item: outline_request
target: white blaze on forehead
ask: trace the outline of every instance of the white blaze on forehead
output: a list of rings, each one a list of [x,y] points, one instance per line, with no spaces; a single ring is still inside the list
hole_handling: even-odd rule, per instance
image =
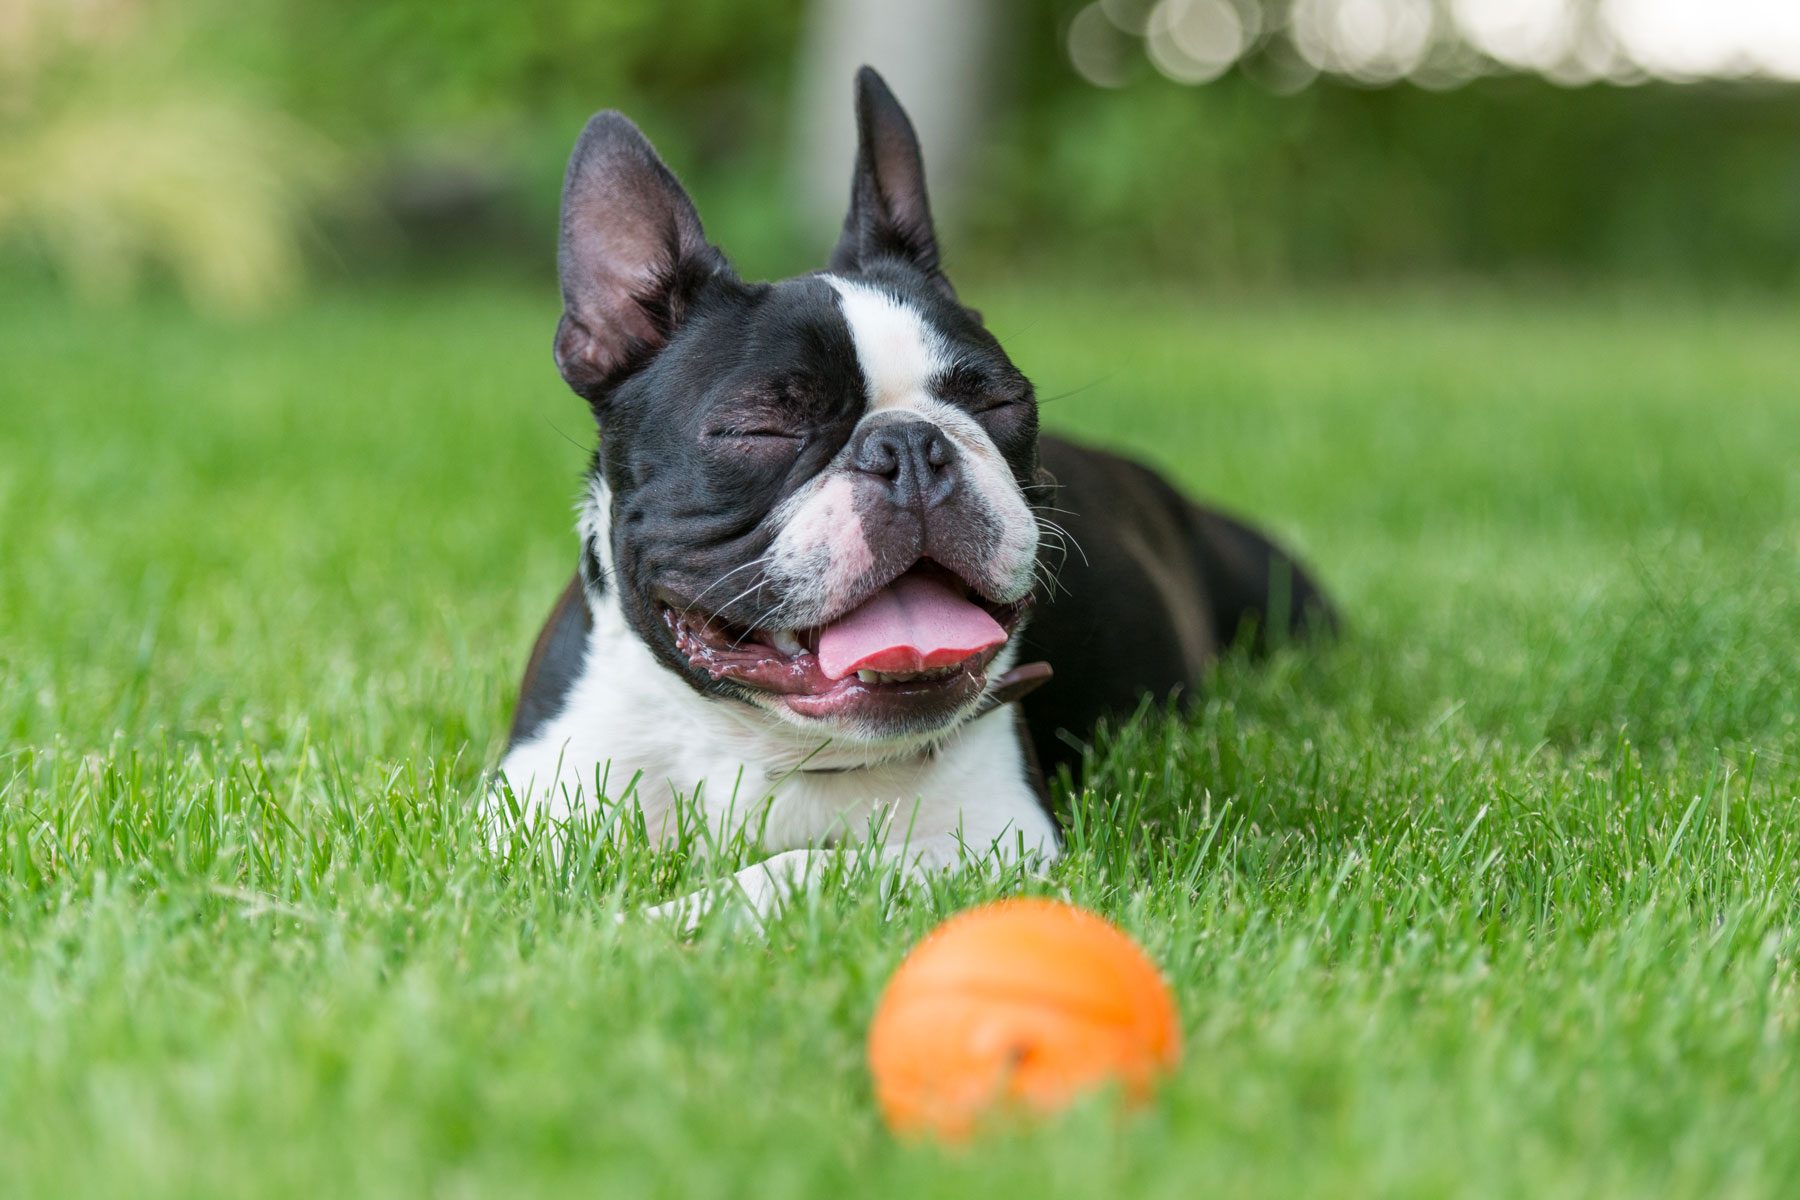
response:
[[[903,412],[935,425],[961,452],[968,507],[965,519],[977,523],[989,542],[987,587],[1012,599],[1030,588],[1037,543],[1036,523],[1007,462],[980,422],[967,412],[932,395],[931,385],[953,362],[948,340],[907,303],[875,287],[826,275],[825,279],[840,295],[841,307],[867,387],[865,422]],[[851,459],[858,438],[854,433],[830,463],[770,515],[778,532],[770,549],[768,573],[790,596],[784,618],[803,626],[815,624],[826,614],[838,615],[867,592],[876,557],[856,506],[859,473]]]
[[[971,415],[934,397],[930,383],[953,365],[953,356],[945,338],[911,305],[879,289],[827,275],[826,280],[841,296],[841,306],[868,389],[868,410],[863,419],[881,411],[907,410],[937,426],[966,453],[972,455],[999,478],[978,480],[984,486],[1011,487],[1009,469],[993,440]]]
[[[884,291],[826,275],[825,280],[839,293],[841,307],[853,341],[860,367],[866,380],[870,410],[903,406],[927,394],[930,381],[950,365],[943,337],[930,327],[917,311]]]

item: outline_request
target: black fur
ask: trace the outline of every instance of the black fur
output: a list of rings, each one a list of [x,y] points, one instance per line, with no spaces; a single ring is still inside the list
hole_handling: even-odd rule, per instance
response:
[[[1056,487],[1033,496],[1068,533],[1071,546],[1052,555],[1058,586],[1055,596],[1041,598],[1021,643],[1021,661],[1044,659],[1055,669],[1054,679],[1021,701],[1043,770],[1079,763],[1079,747],[1101,716],[1131,714],[1148,697],[1193,699],[1208,667],[1242,636],[1253,653],[1283,638],[1329,629],[1335,620],[1319,588],[1297,562],[1260,533],[1218,512],[1192,504],[1149,468],[1129,459],[1046,436],[1040,440],[1042,460]]]
[[[569,582],[537,638],[528,662],[508,741],[509,746],[531,739],[541,726],[560,712],[583,664],[592,625],[591,613],[579,575]]]

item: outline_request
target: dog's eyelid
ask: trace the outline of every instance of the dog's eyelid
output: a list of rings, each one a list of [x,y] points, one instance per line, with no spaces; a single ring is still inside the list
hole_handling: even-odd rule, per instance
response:
[[[978,395],[990,389],[992,381],[989,373],[980,366],[962,358],[952,363],[940,373],[935,381],[937,391],[947,394],[969,396]]]
[[[1018,388],[998,387],[987,390],[976,400],[975,411],[978,415],[1018,406],[1027,402],[1031,395],[1029,386]]]
[[[710,429],[706,432],[706,437],[720,439],[778,439],[801,443],[807,440],[805,434],[775,425],[756,422],[747,422]]]
[[[703,430],[706,438],[739,438],[752,437],[781,438],[799,441],[805,441],[804,422],[798,421],[794,408],[780,389],[757,389],[743,394],[714,412]]]
[[[945,398],[959,400],[971,407],[974,412],[979,413],[1026,401],[1031,395],[1030,382],[1014,369],[996,369],[978,362],[963,359],[953,363],[938,376],[935,390]]]

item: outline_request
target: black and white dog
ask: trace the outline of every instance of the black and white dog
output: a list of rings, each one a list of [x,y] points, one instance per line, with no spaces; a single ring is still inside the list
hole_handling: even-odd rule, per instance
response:
[[[677,803],[687,803],[720,837],[748,828],[774,856],[737,874],[735,891],[757,911],[771,910],[839,841],[875,847],[904,874],[1059,852],[1040,771],[1065,762],[1099,717],[1195,687],[1223,645],[1330,621],[1323,597],[1298,566],[1256,531],[1189,503],[1145,466],[1039,434],[1033,388],[941,272],[918,144],[909,120],[879,75],[865,67],[856,80],[859,146],[847,220],[826,270],[774,283],[744,282],[706,238],[690,199],[635,126],[614,111],[593,117],[574,148],[563,192],[559,265],[565,308],[554,355],[565,381],[590,404],[601,434],[580,513],[581,563],[536,642],[501,770],[519,808],[558,818],[616,799],[629,779],[651,833],[672,833]],[[690,921],[710,903],[698,895],[672,907]],[[1065,538],[1081,550],[1048,554]]]

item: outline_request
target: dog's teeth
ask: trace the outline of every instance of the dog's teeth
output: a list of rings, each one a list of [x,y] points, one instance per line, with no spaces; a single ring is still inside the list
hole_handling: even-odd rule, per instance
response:
[[[946,667],[928,668],[920,671],[904,672],[888,672],[863,669],[856,672],[859,681],[871,684],[901,684],[931,681],[947,678],[957,673],[959,669],[955,664]]]
[[[772,645],[782,653],[791,656],[796,656],[802,653],[804,648],[792,630],[786,629],[770,631],[769,636]]]

